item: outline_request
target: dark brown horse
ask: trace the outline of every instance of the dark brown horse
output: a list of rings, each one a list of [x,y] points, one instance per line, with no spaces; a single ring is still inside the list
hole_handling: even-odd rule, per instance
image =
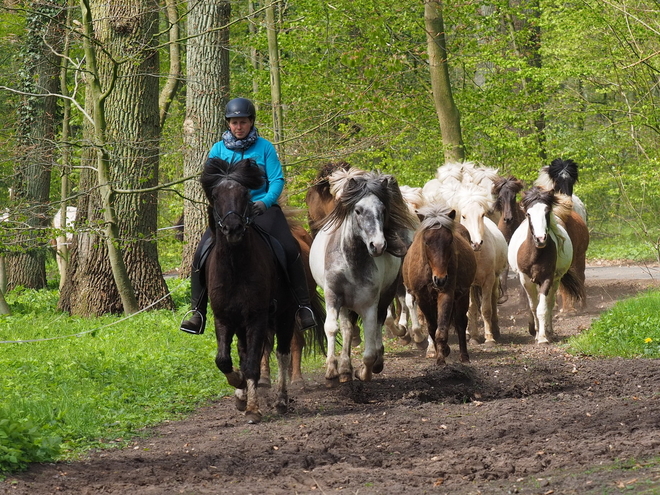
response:
[[[520,206],[517,197],[518,193],[522,191],[524,185],[522,181],[513,176],[495,178],[493,186],[493,194],[496,198],[494,209],[500,213],[498,224],[498,228],[505,237],[507,244],[509,243],[512,235],[525,218],[524,212]],[[498,303],[504,303],[508,298],[508,275],[509,269],[508,265],[500,275],[500,294]]]
[[[434,343],[436,351],[436,364],[443,365],[450,352],[448,341],[449,328],[453,323],[458,335],[461,362],[469,362],[466,337],[470,291],[477,268],[476,256],[468,241],[469,235],[457,232],[464,227],[454,221],[456,214],[454,210],[440,206],[425,206],[419,212],[424,218],[405,257],[402,272],[405,286],[424,316],[428,326],[429,335]]]
[[[260,376],[260,363],[269,339],[277,338],[276,352],[279,368],[275,408],[280,413],[286,413],[288,406],[287,371],[291,362],[291,343],[296,323],[295,316],[298,306],[288,285],[285,272],[272,253],[269,242],[253,225],[253,205],[249,190],[257,189],[264,183],[263,172],[252,160],[242,160],[234,164],[218,159],[209,159],[205,165],[200,181],[209,201],[209,222],[215,241],[206,264],[206,277],[210,303],[214,316],[217,345],[216,365],[225,375],[229,384],[236,388],[237,409],[244,410],[249,422],[259,422],[261,418],[257,389]],[[234,368],[230,349],[236,336],[240,368]]]

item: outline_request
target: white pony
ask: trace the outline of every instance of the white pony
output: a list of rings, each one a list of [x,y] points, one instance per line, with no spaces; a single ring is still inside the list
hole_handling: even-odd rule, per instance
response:
[[[317,234],[310,249],[310,266],[313,277],[324,293],[327,314],[324,327],[328,344],[325,377],[329,386],[352,380],[353,376],[349,343],[352,339],[353,326],[350,320],[350,311],[356,312],[362,319],[364,338],[363,366],[355,371],[355,377],[363,381],[371,381],[373,373],[381,372],[385,363],[382,330],[388,307],[401,280],[402,257],[388,252],[387,238],[393,236],[405,237],[416,226],[401,195],[398,184],[392,175],[352,170],[334,172],[329,179],[336,206],[328,217],[328,221]],[[339,362],[335,354],[335,339],[341,328],[343,344]]]
[[[68,265],[68,252],[70,244],[73,238],[73,233],[71,229],[76,218],[77,210],[76,206],[66,206],[66,213],[61,207],[57,212],[53,218],[52,224],[57,234],[55,241],[56,249],[56,259],[60,276],[59,288],[62,289],[66,280],[66,276]]]

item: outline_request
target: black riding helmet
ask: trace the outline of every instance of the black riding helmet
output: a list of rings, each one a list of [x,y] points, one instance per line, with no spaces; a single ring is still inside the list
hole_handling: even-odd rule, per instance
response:
[[[256,120],[256,110],[254,104],[249,99],[243,98],[236,98],[229,101],[226,106],[225,111],[225,118],[228,119],[234,117],[247,117]]]

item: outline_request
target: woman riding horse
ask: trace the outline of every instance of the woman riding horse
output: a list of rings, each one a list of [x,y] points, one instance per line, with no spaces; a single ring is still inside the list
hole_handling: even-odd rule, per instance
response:
[[[282,168],[274,146],[267,140],[259,136],[255,123],[256,111],[253,101],[243,98],[235,98],[228,102],[225,109],[225,118],[229,128],[222,136],[222,140],[214,144],[209,153],[209,158],[219,158],[231,163],[246,159],[253,159],[263,170],[266,185],[256,190],[252,190],[253,211],[258,215],[253,222],[281,244],[285,252],[287,270],[293,294],[299,306],[297,317],[303,330],[317,325],[311,306],[305,272],[301,257],[299,244],[292,235],[286,219],[277,201],[283,190],[285,182]],[[194,256],[191,275],[191,296],[192,316],[181,323],[180,330],[193,334],[202,334],[205,329],[208,298],[204,273],[204,262],[212,246],[213,240],[211,229],[207,229],[202,238]]]

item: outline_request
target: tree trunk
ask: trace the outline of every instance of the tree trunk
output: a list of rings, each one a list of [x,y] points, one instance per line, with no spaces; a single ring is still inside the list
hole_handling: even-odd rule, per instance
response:
[[[158,1],[114,0],[110,2],[95,0],[89,4],[94,24],[93,38],[103,50],[96,50],[99,83],[108,97],[99,105],[98,98],[93,101],[95,118],[101,113],[106,119],[104,140],[94,135],[93,142],[100,144],[93,165],[98,171],[99,195],[95,192],[82,200],[78,216],[97,231],[86,231],[77,236],[71,254],[71,284],[66,284],[59,305],[73,314],[89,316],[121,311],[132,312],[130,295],[134,292],[139,307],[166,308],[171,309],[173,305],[158,262],[156,239],[157,191],[147,190],[157,185],[160,135],[158,96],[158,53],[153,47],[158,26]],[[117,276],[122,273],[110,262],[125,266],[129,281]],[[93,191],[94,177],[85,176],[86,188],[81,190]],[[108,165],[108,177],[103,177],[104,165]],[[105,239],[100,243],[99,233],[102,228]],[[93,132],[98,133],[99,126],[97,122]]]
[[[229,92],[229,29],[214,30],[214,28],[227,25],[230,19],[230,3],[225,0],[211,0],[192,4],[188,17],[187,74],[186,115],[184,126],[184,176],[199,176],[211,146],[220,139],[225,128],[224,109]],[[194,253],[201,236],[207,227],[207,200],[197,180],[188,180],[184,187],[184,216],[185,220],[184,235],[184,247],[181,272],[184,277],[189,276]]]
[[[434,103],[439,121],[443,144],[445,161],[462,161],[465,157],[465,153],[460,124],[460,115],[457,107],[454,102],[450,83],[447,59],[447,54],[441,1],[436,0],[424,0],[425,13],[424,17],[427,36],[427,46],[429,58],[429,64]]]
[[[49,226],[51,213],[48,208],[51,173],[55,160],[54,142],[56,125],[57,99],[52,96],[24,96],[21,107],[18,140],[20,144],[17,156],[16,179],[12,185],[14,205],[13,219],[26,227],[16,233],[15,242],[23,251],[8,255],[6,259],[7,271],[7,285],[9,289],[19,286],[36,289],[46,288],[45,256],[49,247],[44,229]],[[65,10],[55,2],[51,3],[32,3],[33,14],[29,18],[26,36],[24,92],[35,94],[56,94],[59,89],[59,60],[52,50],[62,45],[62,33],[58,27],[58,19],[64,18]]]
[[[273,121],[274,142],[280,159],[285,161],[284,147],[283,124],[280,77],[280,69],[279,50],[277,34],[277,27],[274,8],[271,3],[266,9],[266,18],[268,45],[270,74],[271,90],[271,98]]]

